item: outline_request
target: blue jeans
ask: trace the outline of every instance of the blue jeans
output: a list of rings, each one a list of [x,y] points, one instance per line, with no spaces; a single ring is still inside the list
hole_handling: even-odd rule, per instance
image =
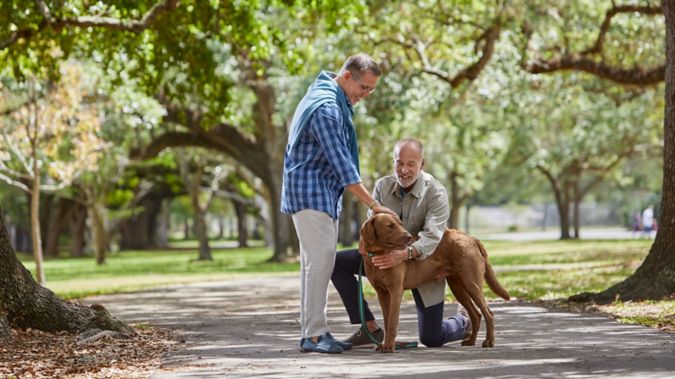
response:
[[[447,319],[443,319],[444,302],[429,307],[425,307],[417,289],[412,290],[418,315],[418,330],[420,342],[428,347],[439,347],[449,342],[463,339],[466,320],[461,316],[454,316]],[[360,324],[360,320],[358,304],[358,281],[356,276],[362,263],[362,258],[357,249],[337,251],[335,265],[331,279],[343,302],[352,324]],[[364,298],[364,316],[366,321],[375,320]],[[361,269],[364,276],[366,271]]]

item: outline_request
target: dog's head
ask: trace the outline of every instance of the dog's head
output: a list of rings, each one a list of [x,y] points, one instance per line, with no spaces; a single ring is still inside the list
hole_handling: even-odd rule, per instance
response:
[[[381,213],[373,216],[366,221],[362,226],[360,234],[361,238],[360,242],[365,250],[375,253],[405,248],[409,244],[412,239],[411,234],[406,231],[398,218],[386,213]]]

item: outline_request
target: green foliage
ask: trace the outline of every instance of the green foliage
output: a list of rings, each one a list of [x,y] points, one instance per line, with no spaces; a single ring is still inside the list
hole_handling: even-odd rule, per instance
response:
[[[530,48],[547,60],[561,52],[580,52],[592,47],[597,37],[606,13],[613,5],[645,5],[651,2],[629,1],[625,2],[584,0],[568,0],[564,1],[539,0],[516,3],[520,10],[516,15],[516,21],[525,24],[532,33]],[[666,60],[662,44],[653,42],[665,40],[665,25],[662,14],[651,17],[637,15],[630,13],[620,13],[613,18],[604,42],[605,48],[600,57],[609,65],[619,67],[632,67],[638,65],[645,67],[652,67],[662,64]]]

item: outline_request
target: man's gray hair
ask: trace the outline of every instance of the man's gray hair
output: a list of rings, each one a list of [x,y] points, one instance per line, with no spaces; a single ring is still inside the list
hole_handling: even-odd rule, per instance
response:
[[[381,71],[378,65],[372,57],[367,54],[363,53],[358,53],[348,58],[343,65],[339,72],[340,76],[344,74],[346,71],[350,71],[353,75],[359,78],[367,72],[370,72],[374,75],[379,77],[381,75]]]
[[[401,148],[405,145],[410,144],[414,146],[419,152],[422,158],[424,158],[424,154],[423,147],[422,143],[418,140],[413,138],[402,138],[395,144],[394,151],[394,157],[396,156],[396,152],[400,151]]]

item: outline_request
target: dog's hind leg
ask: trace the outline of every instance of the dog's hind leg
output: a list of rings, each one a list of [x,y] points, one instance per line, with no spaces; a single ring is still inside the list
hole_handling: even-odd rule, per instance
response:
[[[486,327],[486,337],[482,345],[484,347],[493,347],[495,342],[494,329],[494,319],[493,314],[486,302],[483,294],[482,283],[474,283],[466,288],[469,295],[475,304],[477,305],[485,319]]]
[[[471,299],[463,284],[460,282],[453,282],[449,276],[446,280],[454,296],[460,305],[465,308],[471,321],[471,332],[470,336],[462,341],[462,346],[474,346],[476,342],[478,332],[480,327],[481,315]]]

